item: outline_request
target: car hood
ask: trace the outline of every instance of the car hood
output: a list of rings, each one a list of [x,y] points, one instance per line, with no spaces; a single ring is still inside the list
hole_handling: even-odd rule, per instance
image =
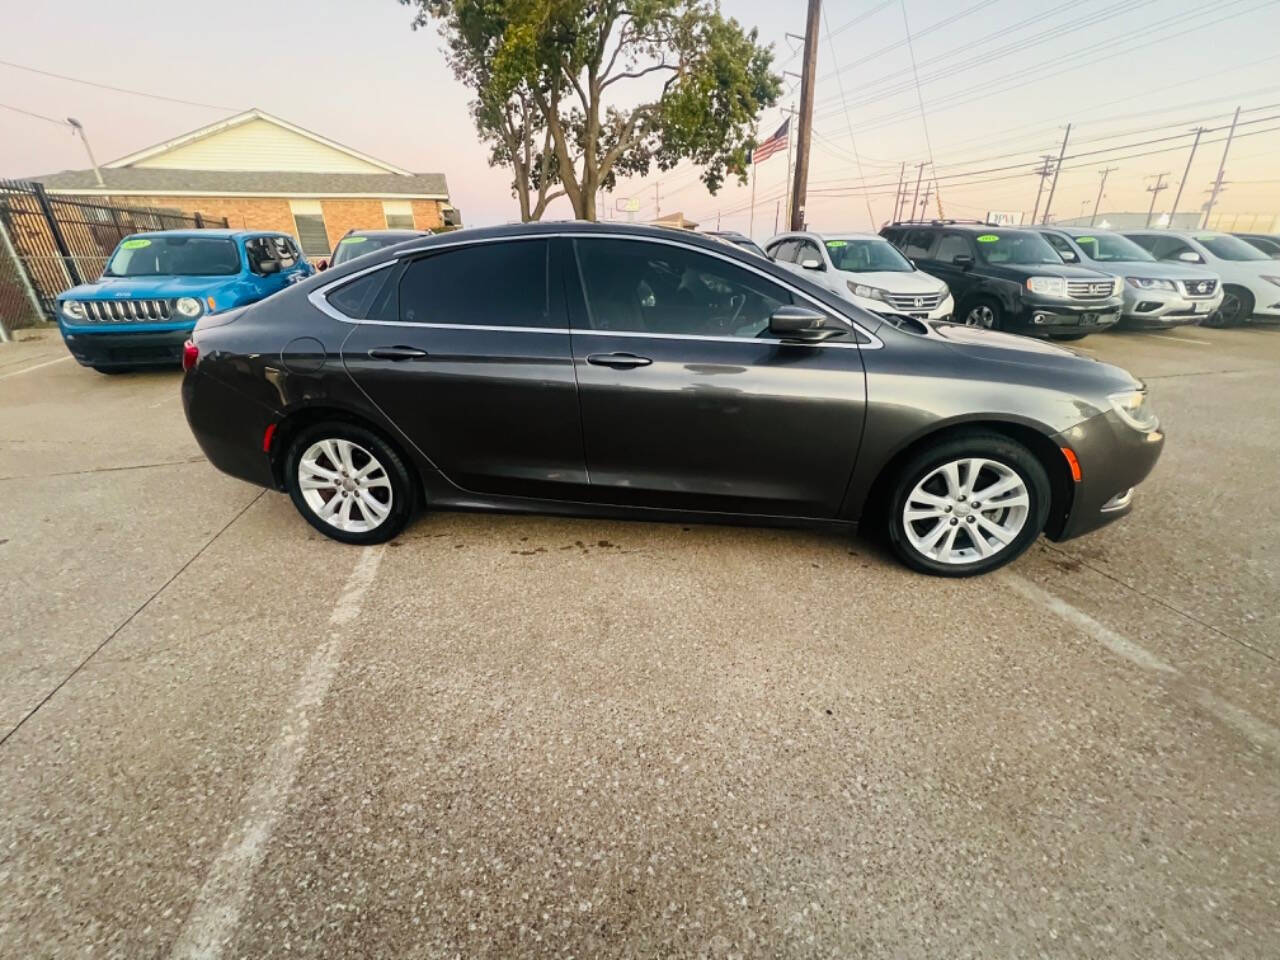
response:
[[[59,300],[102,300],[125,299],[168,299],[186,296],[206,296],[236,282],[237,276],[157,276],[153,277],[119,278],[104,278],[96,282],[79,285],[64,292],[59,296]]]
[[[907,272],[868,272],[836,271],[841,277],[857,284],[862,284],[883,289],[893,294],[934,294],[946,289],[946,285],[940,280],[920,271]]]
[[[1066,347],[1034,338],[941,321],[932,321],[924,324],[928,338],[942,343],[966,356],[985,361],[1012,364],[1040,369],[1049,369],[1079,372],[1104,380],[1114,381],[1115,390],[1138,386],[1140,382],[1124,369],[1110,365]]]
[[[1070,280],[1085,280],[1094,281],[1115,276],[1116,272],[1077,266],[1064,263],[1028,264],[991,264],[983,263],[975,268],[979,276],[990,276],[1014,280],[1022,283],[1027,277],[1036,276],[1062,277]]]
[[[1104,263],[1096,263],[1096,268],[1117,275],[1154,279],[1189,280],[1209,279],[1216,276],[1215,271],[1208,267],[1145,261],[1108,261]]]

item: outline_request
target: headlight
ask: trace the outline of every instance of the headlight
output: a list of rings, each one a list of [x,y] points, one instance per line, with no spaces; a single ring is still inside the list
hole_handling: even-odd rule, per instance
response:
[[[1159,426],[1159,421],[1149,405],[1146,388],[1110,395],[1108,398],[1113,408],[1127,425],[1140,432],[1147,433],[1154,431]]]
[[[175,307],[177,312],[188,318],[194,318],[199,316],[202,311],[202,306],[198,299],[190,297],[183,297],[176,300]]]
[[[855,296],[863,298],[889,302],[887,291],[882,289],[860,284],[856,284],[852,281],[847,281],[847,287]]]
[[[66,318],[72,320],[84,320],[86,317],[85,307],[80,301],[68,300],[61,303],[60,308],[62,315]]]
[[[1031,292],[1047,296],[1066,297],[1066,279],[1059,277],[1030,277],[1026,282],[1027,289]]]
[[[1135,277],[1127,277],[1126,281],[1135,288],[1143,290],[1166,290],[1173,291],[1177,289],[1172,281],[1163,279]]]
[[[1272,276],[1267,276],[1265,275],[1261,278],[1275,285],[1280,286],[1280,277]]]

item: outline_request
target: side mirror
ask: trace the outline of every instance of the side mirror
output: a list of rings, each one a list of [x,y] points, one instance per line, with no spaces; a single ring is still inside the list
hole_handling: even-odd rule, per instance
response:
[[[1069,263],[1079,263],[1079,258],[1074,251],[1064,251],[1060,250],[1059,253],[1064,262]]]
[[[971,267],[974,263],[974,259],[972,255],[964,254],[960,254],[953,256],[952,261],[953,264],[964,269]]]
[[[323,271],[329,268],[329,261],[326,259],[322,259],[317,262],[315,266],[318,271]]]
[[[819,311],[808,307],[797,305],[781,305],[772,314],[769,321],[769,331],[783,339],[798,340],[821,340],[837,334],[840,330],[827,326],[827,316]]]
[[[1202,258],[1199,254],[1192,251],[1186,251],[1179,254],[1177,258],[1179,261],[1199,264],[1204,262]]]
[[[265,259],[258,262],[257,267],[258,272],[264,275],[271,275],[279,273],[281,269],[281,265],[278,260],[270,259]]]
[[[820,271],[824,269],[822,262],[815,258],[809,258],[802,260],[800,265],[807,270]]]

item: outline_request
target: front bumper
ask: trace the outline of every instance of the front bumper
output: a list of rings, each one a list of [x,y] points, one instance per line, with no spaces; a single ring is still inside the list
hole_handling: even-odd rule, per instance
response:
[[[842,295],[851,302],[865,310],[873,313],[884,314],[904,315],[923,320],[949,320],[954,313],[954,301],[951,295],[947,294],[933,310],[918,310],[907,307],[899,308],[880,300],[858,297],[850,293],[846,293]]]
[[[1048,532],[1053,540],[1066,540],[1092,531],[1128,514],[1132,510],[1133,490],[1150,474],[1162,451],[1165,437],[1160,429],[1146,434],[1132,429],[1114,412],[1109,411],[1086,420],[1054,437],[1059,446],[1071,449],[1080,465],[1081,479],[1075,484],[1071,506],[1061,529]]]
[[[122,369],[155,366],[181,366],[183,344],[190,336],[195,324],[194,319],[191,323],[157,330],[135,331],[80,329],[60,324],[60,329],[65,343],[72,355],[81,365],[107,369]]]
[[[1213,296],[1208,297],[1188,298],[1177,292],[1165,290],[1146,290],[1134,288],[1126,283],[1121,321],[1123,326],[1159,328],[1198,323],[1213,314],[1222,303],[1223,293],[1221,284]]]
[[[1020,301],[1018,309],[1010,319],[1010,331],[1039,336],[1084,334],[1109,329],[1118,322],[1123,302],[1119,296],[1106,300],[1093,303],[1077,303],[1063,300],[1033,299],[1024,295]]]

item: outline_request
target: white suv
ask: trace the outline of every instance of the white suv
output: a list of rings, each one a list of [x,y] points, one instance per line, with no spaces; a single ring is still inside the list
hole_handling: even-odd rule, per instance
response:
[[[779,235],[767,241],[765,248],[770,257],[780,264],[822,285],[864,309],[875,312],[904,314],[922,319],[938,320],[950,317],[954,311],[954,301],[947,286],[943,281],[920,271],[890,243],[878,235],[858,233],[820,234],[812,232],[793,232]]]
[[[1224,325],[1247,322],[1250,318],[1280,320],[1280,264],[1258,249],[1231,234],[1212,231],[1131,230],[1123,233],[1159,260],[1192,264],[1204,264],[1220,276],[1223,284],[1223,300],[1216,317]]]

